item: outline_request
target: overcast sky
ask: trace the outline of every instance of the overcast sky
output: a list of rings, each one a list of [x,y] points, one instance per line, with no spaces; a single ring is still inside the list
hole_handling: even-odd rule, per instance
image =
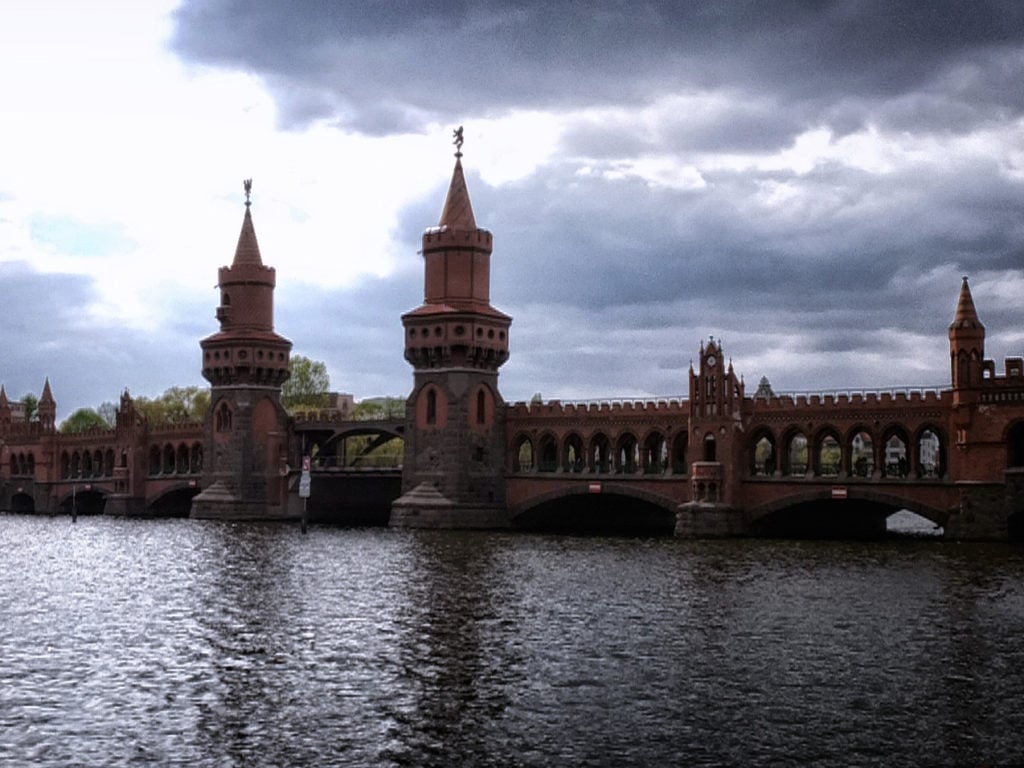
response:
[[[947,332],[963,275],[967,275],[987,334],[988,358],[1024,355],[1024,2],[904,2],[877,0],[826,2],[386,2],[239,0],[80,3],[24,0],[0,11],[0,275],[5,287],[0,376],[10,398],[39,392],[48,375],[62,418],[76,408],[116,400],[122,388],[151,397],[174,385],[201,384],[199,339],[216,331],[217,269],[232,259],[244,209],[241,179],[253,177],[253,217],[264,261],[277,269],[276,328],[301,354],[327,362],[333,388],[363,397],[407,394],[412,382],[399,317],[423,300],[420,234],[439,217],[452,164],[451,129],[465,125],[464,165],[478,225],[494,233],[491,302],[515,318],[500,386],[506,399],[685,396],[688,367],[709,335],[721,340],[751,393],[763,375],[780,391],[938,386],[949,383]]]

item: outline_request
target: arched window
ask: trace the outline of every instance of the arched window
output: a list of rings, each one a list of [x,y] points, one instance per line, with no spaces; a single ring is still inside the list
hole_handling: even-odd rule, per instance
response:
[[[900,430],[894,429],[888,432],[884,442],[884,471],[885,477],[894,478],[905,478],[909,473],[909,465],[908,442],[905,434]]]
[[[592,438],[589,451],[590,465],[591,472],[598,473],[608,473],[610,470],[610,440],[603,434],[599,433]]]
[[[873,476],[875,465],[873,438],[866,430],[857,430],[851,438],[849,447],[850,467],[850,474],[857,477],[867,478]]]
[[[539,442],[539,456],[538,469],[542,472],[552,472],[556,471],[558,464],[558,453],[556,441],[552,435],[548,434],[543,436]]]
[[[774,439],[770,432],[762,431],[752,445],[751,454],[751,474],[755,476],[770,477],[775,473],[777,463]]]
[[[191,450],[190,471],[193,474],[198,474],[202,472],[203,464],[203,448],[201,443],[194,443]]]
[[[584,449],[582,439],[576,434],[570,434],[566,439],[564,445],[564,469],[569,472],[582,472],[586,466]]]
[[[71,465],[70,458],[67,452],[65,451],[61,453],[60,464],[60,474],[62,478],[66,478],[70,477],[71,471]]]
[[[805,476],[808,470],[809,460],[808,441],[806,436],[801,432],[793,432],[788,437],[788,441],[782,453],[783,463],[783,474],[789,476]]]
[[[155,446],[152,446],[149,453],[149,474],[156,475],[160,473],[161,469],[161,453],[159,447]]]
[[[642,458],[643,470],[644,474],[661,474],[667,467],[668,450],[666,441],[663,435],[657,431],[647,436],[644,442],[644,448]]]
[[[227,432],[232,430],[232,412],[229,406],[226,402],[222,401],[218,407],[215,416],[215,428],[217,432]]]
[[[918,442],[918,477],[934,479],[942,477],[943,467],[942,446],[938,436],[932,429],[926,429],[921,432]]]
[[[436,391],[432,388],[426,392],[426,423],[429,425],[435,425],[437,422],[437,398]]]
[[[486,424],[486,398],[484,390],[482,389],[478,391],[476,401],[476,416],[477,424],[481,425]]]
[[[164,474],[173,474],[175,469],[175,452],[173,446],[168,443],[163,450],[163,464],[162,469]]]
[[[528,472],[532,470],[534,462],[533,450],[533,446],[528,436],[523,435],[517,440],[513,454],[513,471],[518,472]]]
[[[714,436],[709,433],[705,436],[703,445],[704,449],[703,453],[705,462],[713,462],[717,461],[716,454],[716,444]]]
[[[820,440],[816,454],[816,475],[826,477],[834,477],[839,475],[842,464],[842,450],[838,439],[833,434],[829,433]]]
[[[688,468],[687,457],[688,435],[685,431],[681,431],[675,437],[672,443],[671,462],[672,474],[687,475]]]
[[[616,459],[617,461],[616,470],[621,473],[631,474],[637,472],[639,463],[639,445],[637,440],[633,434],[627,432],[621,435],[618,440],[616,448]]]

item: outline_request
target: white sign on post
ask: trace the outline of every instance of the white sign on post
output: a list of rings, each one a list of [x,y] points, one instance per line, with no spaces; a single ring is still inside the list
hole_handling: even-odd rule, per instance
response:
[[[310,470],[310,456],[304,456],[302,462],[302,467],[303,467],[299,485],[299,498],[310,498],[311,477]]]

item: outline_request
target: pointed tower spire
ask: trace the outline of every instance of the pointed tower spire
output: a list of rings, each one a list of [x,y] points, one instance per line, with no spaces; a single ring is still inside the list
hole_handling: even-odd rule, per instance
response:
[[[48,377],[44,380],[44,385],[39,399],[37,408],[39,422],[45,431],[54,429],[56,414],[56,403],[51,390]]]
[[[252,178],[243,181],[246,199],[245,204],[245,212],[232,266],[237,266],[245,264],[257,266],[262,266],[262,261],[251,217],[251,198]]]
[[[6,393],[4,385],[0,384],[0,409],[9,407],[9,400]]]
[[[39,405],[48,404],[55,404],[55,402],[51,389],[48,377],[45,377],[44,384],[39,401]]]
[[[462,230],[471,231],[477,228],[461,163],[463,138],[463,127],[461,126],[454,131],[454,143],[457,149],[455,154],[456,162],[439,223],[440,227],[455,230]]]
[[[950,331],[966,329],[979,329],[984,332],[984,327],[979,319],[968,283],[968,277],[964,276],[963,278],[954,320],[950,327]]]

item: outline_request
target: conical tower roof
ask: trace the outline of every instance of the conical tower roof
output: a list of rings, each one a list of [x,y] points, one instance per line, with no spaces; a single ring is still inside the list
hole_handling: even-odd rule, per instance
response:
[[[41,395],[39,399],[39,404],[55,404],[55,400],[52,394],[48,378],[46,377]]]
[[[262,260],[252,221],[249,203],[247,199],[244,217],[232,266],[247,265],[262,266]]]
[[[954,319],[949,330],[958,330],[971,329],[984,330],[977,313],[968,283],[968,278],[964,276]]]
[[[476,230],[477,227],[461,163],[461,152],[457,152],[454,171],[439,222],[439,226],[454,230]]]
[[[0,408],[5,408],[9,406],[9,401],[5,389],[4,385],[0,384]]]

